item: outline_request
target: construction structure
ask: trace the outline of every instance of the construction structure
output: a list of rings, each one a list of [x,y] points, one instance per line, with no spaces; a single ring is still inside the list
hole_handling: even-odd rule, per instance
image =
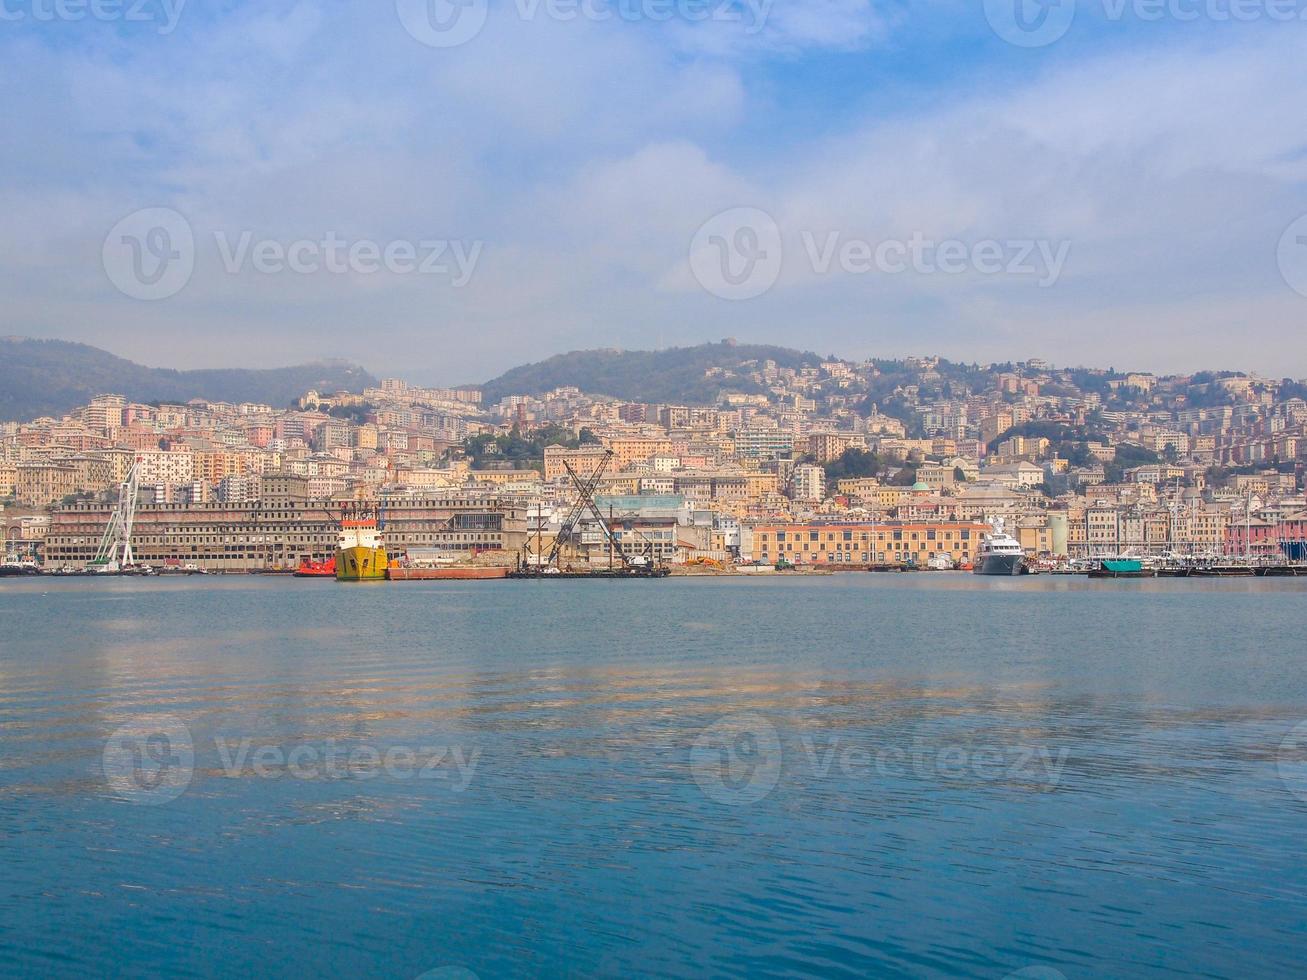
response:
[[[140,487],[140,467],[138,462],[134,462],[119,488],[118,499],[103,533],[95,557],[87,566],[91,570],[106,573],[115,573],[131,567],[135,564],[132,538]]]
[[[525,578],[548,577],[665,577],[670,570],[655,563],[651,553],[634,554],[624,546],[619,536],[614,533],[611,515],[605,517],[595,500],[595,492],[615,454],[608,449],[598,460],[589,474],[582,477],[568,459],[561,460],[561,464],[576,490],[576,496],[555,535],[547,557],[543,552],[543,534],[540,520],[535,523],[534,550],[524,548],[514,577]],[[601,530],[607,549],[607,569],[596,569],[588,558],[585,570],[565,569],[561,563],[564,549],[570,546],[575,550],[580,542],[579,525],[586,515],[592,516]]]

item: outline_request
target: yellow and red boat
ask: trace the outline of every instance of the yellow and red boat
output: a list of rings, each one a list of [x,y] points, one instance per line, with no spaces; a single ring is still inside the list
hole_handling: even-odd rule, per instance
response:
[[[381,529],[375,516],[355,516],[342,519],[334,568],[337,581],[380,581],[385,579],[389,561],[383,542]]]

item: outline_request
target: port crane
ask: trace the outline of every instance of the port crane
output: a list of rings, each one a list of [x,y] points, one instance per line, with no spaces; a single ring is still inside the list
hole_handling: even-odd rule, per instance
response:
[[[624,568],[632,572],[653,571],[653,563],[651,557],[629,554],[610,527],[610,518],[605,517],[594,499],[595,492],[615,454],[609,449],[587,477],[579,474],[569,460],[563,460],[563,466],[576,491],[576,497],[564,518],[547,557],[541,563],[540,521],[537,517],[537,541],[535,564],[529,571],[535,575],[545,574],[547,569],[559,570],[558,563],[565,543],[573,539],[579,523],[587,513],[596,519],[608,543],[611,563],[613,557],[619,558]]]
[[[118,499],[98,548],[96,557],[90,564],[91,568],[105,572],[116,572],[133,565],[135,560],[132,545],[132,535],[140,486],[140,474],[139,461],[135,461],[119,488]]]

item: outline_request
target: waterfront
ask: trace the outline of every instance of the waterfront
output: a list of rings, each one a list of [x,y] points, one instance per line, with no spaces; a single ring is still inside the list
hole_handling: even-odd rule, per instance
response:
[[[1307,870],[1297,855],[1307,819],[1307,771],[1286,736],[1307,717],[1301,636],[1307,589],[1300,580],[1090,582],[1083,579],[844,575],[619,582],[412,583],[399,588],[253,577],[157,581],[37,580],[0,583],[0,972],[32,974],[413,975],[460,966],[481,975],[939,974],[998,978],[1037,965],[1075,976],[1276,975],[1295,971],[1307,950]],[[105,776],[106,745],[173,718],[192,747],[193,766],[175,738],[166,756],[184,764],[155,785]]]

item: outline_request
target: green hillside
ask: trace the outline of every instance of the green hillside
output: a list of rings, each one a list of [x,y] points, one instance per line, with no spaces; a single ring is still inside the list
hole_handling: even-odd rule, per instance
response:
[[[254,401],[283,407],[311,388],[327,391],[346,389],[357,391],[377,381],[361,367],[334,361],[267,370],[236,369],[180,371],[145,367],[86,344],[11,337],[0,339],[0,421],[24,421],[43,416],[61,416],[102,393],[121,394],[134,401],[186,401],[196,398],[232,402]]]
[[[482,386],[485,402],[490,405],[511,394],[540,394],[561,386],[574,386],[592,394],[599,394],[636,402],[690,404],[713,404],[721,392],[758,393],[766,390],[746,376],[764,361],[771,360],[781,367],[795,368],[819,364],[818,355],[780,347],[725,343],[652,351],[595,350],[571,352],[513,369]],[[706,377],[704,373],[714,368],[722,369],[726,376]]]

